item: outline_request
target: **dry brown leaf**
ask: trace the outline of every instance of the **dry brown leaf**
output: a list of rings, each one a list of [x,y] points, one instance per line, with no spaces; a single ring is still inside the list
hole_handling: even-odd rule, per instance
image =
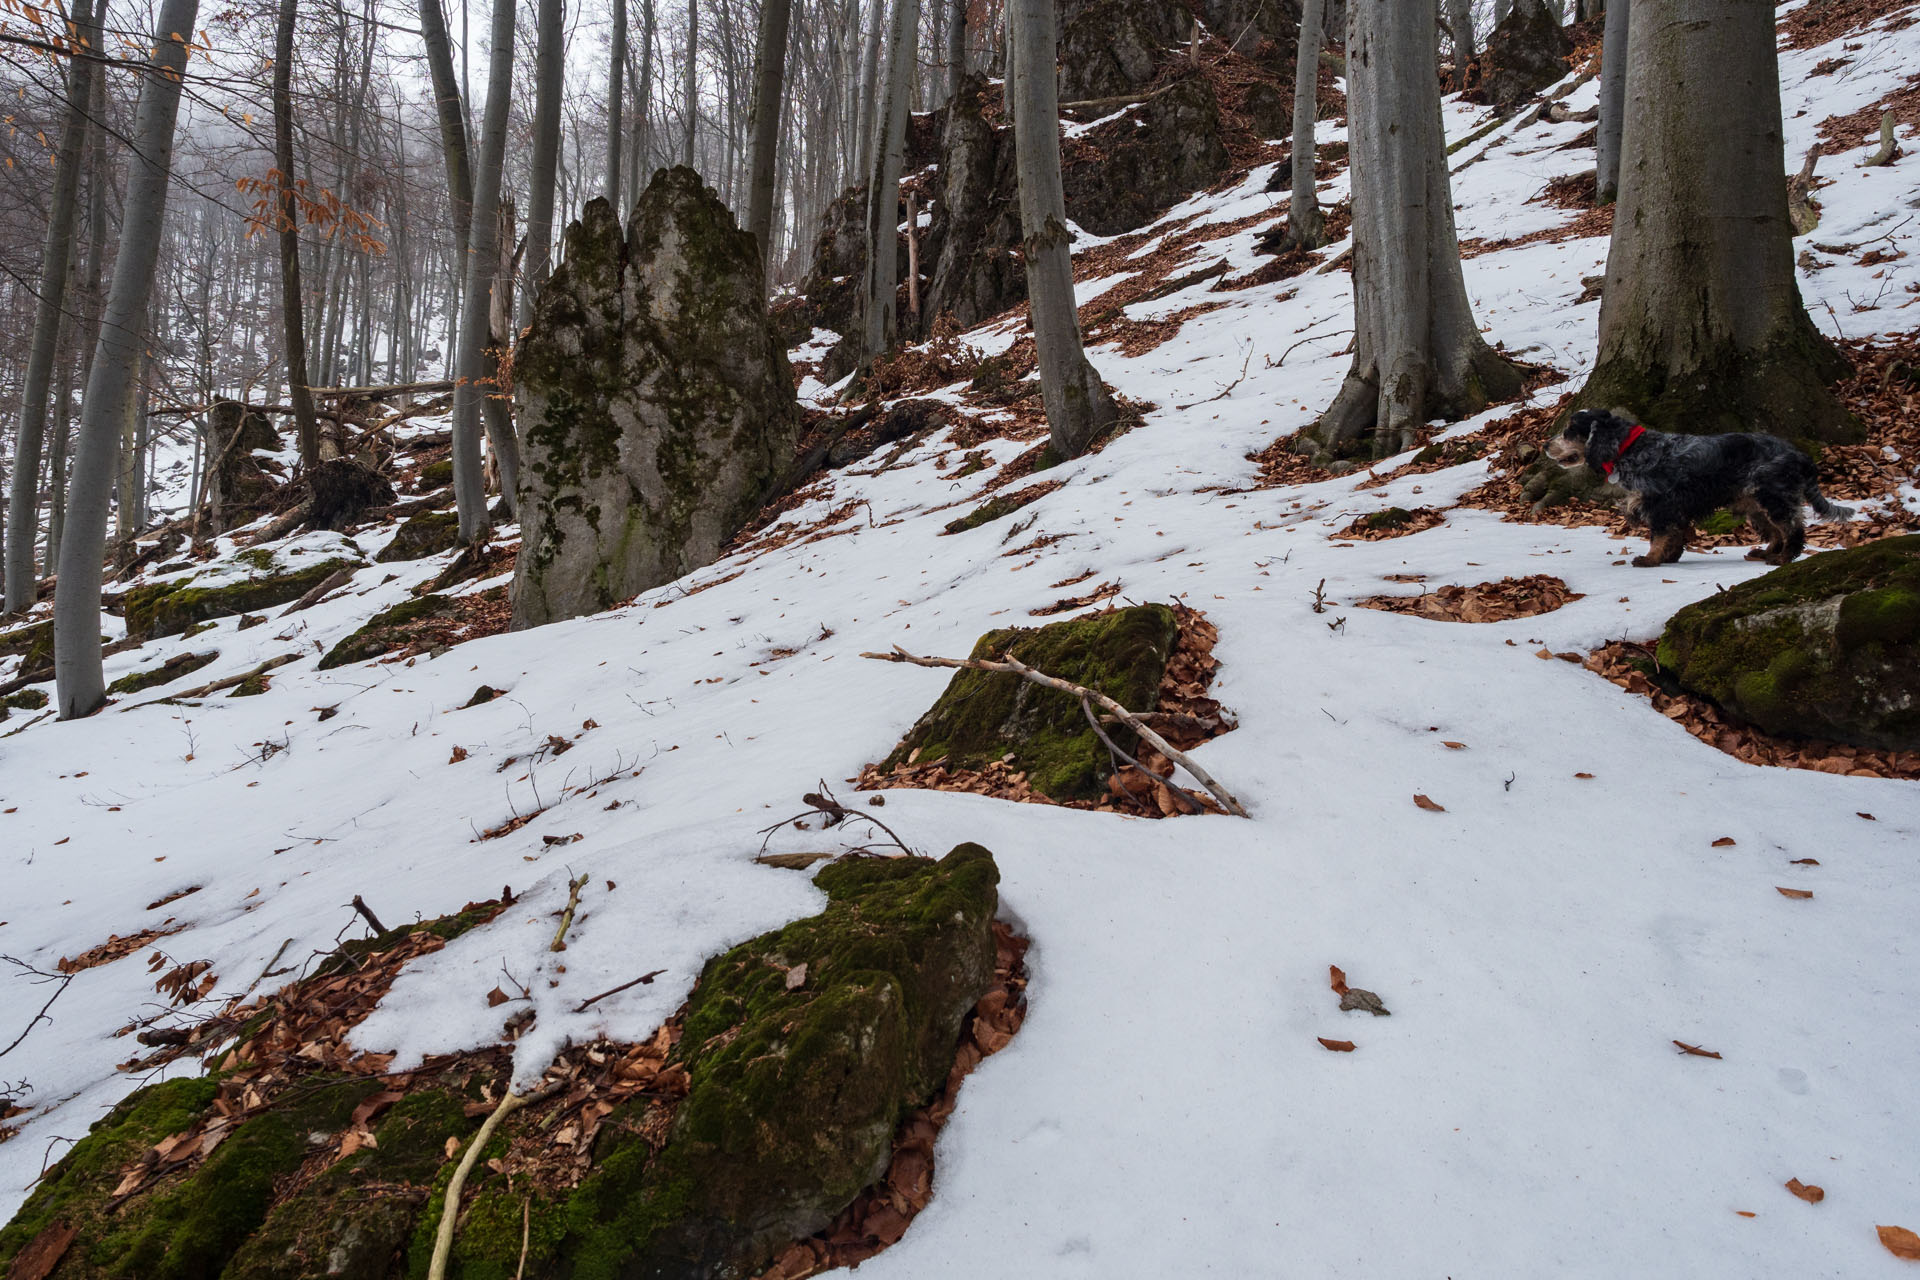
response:
[[[1337,966],[1329,966],[1330,984],[1332,991],[1337,994],[1345,995],[1349,990],[1344,971]]]
[[[1790,865],[1803,865],[1816,866],[1821,865],[1817,859],[1811,858],[1803,858],[1791,860]]]
[[[15,1280],[44,1280],[60,1262],[77,1233],[77,1227],[61,1221],[56,1221],[47,1225],[14,1258],[9,1274]]]
[[[1452,750],[1461,750],[1466,749],[1466,744],[1454,741],[1443,741],[1443,746]]]
[[[1419,808],[1431,812],[1446,812],[1445,808],[1425,795],[1416,793],[1413,798],[1414,802]]]
[[[1737,1215],[1746,1218],[1754,1218],[1758,1215],[1752,1211],[1735,1211]]]
[[[453,764],[461,762],[467,759],[469,754],[466,748],[457,745],[452,748],[449,764]]]
[[[1589,772],[1576,772],[1573,776],[1577,779],[1592,779],[1595,775]]]
[[[507,1002],[511,997],[497,986],[487,993],[487,1002],[489,1007],[494,1007]]]
[[[1777,892],[1786,897],[1796,899],[1810,899],[1814,896],[1812,891],[1776,886]]]
[[[1731,836],[1724,836],[1717,839],[1712,842],[1712,847],[1730,847],[1736,845],[1736,841]]]
[[[1352,1041],[1333,1040],[1323,1037],[1317,1037],[1320,1044],[1328,1050],[1336,1052],[1353,1052],[1356,1046]]]
[[[1825,1197],[1824,1189],[1816,1185],[1808,1185],[1803,1183],[1797,1178],[1792,1178],[1784,1184],[1785,1188],[1795,1196],[1809,1203],[1820,1203]]]
[[[1676,1040],[1671,1041],[1680,1049],[1683,1054],[1721,1060],[1722,1056],[1719,1052],[1706,1050],[1696,1045],[1692,1045]]]
[[[1876,817],[1872,813],[1861,811],[1857,811],[1856,816],[1869,821],[1877,821]]]
[[[1876,1227],[1881,1242],[1885,1248],[1896,1256],[1908,1260],[1920,1261],[1920,1236],[1911,1230],[1898,1226],[1880,1225]]]

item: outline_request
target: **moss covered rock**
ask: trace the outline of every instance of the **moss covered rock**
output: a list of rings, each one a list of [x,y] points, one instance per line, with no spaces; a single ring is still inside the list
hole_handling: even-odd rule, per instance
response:
[[[15,656],[21,658],[20,671],[25,672],[52,665],[53,647],[53,623],[52,619],[0,633],[0,657]]]
[[[1920,535],[1908,535],[1821,554],[1781,568],[1682,609],[1670,620],[1658,646],[1659,661],[1687,688],[1711,698],[1734,715],[1769,731],[1892,750],[1920,750]]]
[[[361,627],[341,640],[321,658],[317,668],[323,670],[367,660],[405,646],[413,639],[413,625],[431,619],[452,615],[456,603],[448,597],[430,594],[404,601],[376,615]]]
[[[524,439],[519,506],[525,533],[513,584],[513,625],[524,627],[597,611],[712,562],[773,493],[795,455],[800,416],[789,366],[768,317],[759,247],[693,169],[678,167],[658,172],[639,201],[624,235],[610,204],[596,199],[567,231],[564,260],[540,293],[531,329],[515,356],[515,379]]]
[[[457,512],[427,512],[409,519],[400,526],[391,542],[376,555],[376,561],[386,563],[419,559],[453,549],[460,545]]]
[[[952,769],[977,769],[1002,758],[1026,773],[1032,789],[1057,800],[1087,800],[1100,795],[1112,766],[1108,751],[1092,731],[1076,699],[1011,674],[961,670],[932,708],[918,721],[882,766],[943,761]],[[1160,604],[1120,609],[1032,629],[1012,628],[989,632],[973,647],[974,658],[997,658],[1009,653],[1034,669],[1107,694],[1131,711],[1151,710],[1179,628],[1173,610]],[[1114,734],[1124,746],[1127,734]]]
[[[176,655],[155,668],[131,673],[115,680],[108,687],[107,693],[117,695],[135,693],[172,682],[202,668],[219,657],[217,649],[201,653],[184,653]]]
[[[333,556],[293,567],[277,564],[268,553],[261,564],[248,564],[246,576],[224,576],[145,585],[129,590],[123,600],[128,636],[147,640],[180,633],[193,624],[291,603],[338,571],[358,569],[359,562]]]

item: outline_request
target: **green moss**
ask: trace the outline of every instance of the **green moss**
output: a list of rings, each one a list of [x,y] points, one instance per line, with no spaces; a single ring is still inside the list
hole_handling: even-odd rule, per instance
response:
[[[53,649],[53,621],[49,620],[0,633],[0,656],[17,656],[21,657],[20,670],[24,672],[51,665]]]
[[[238,562],[246,565],[257,573],[265,574],[271,572],[274,567],[274,554],[270,548],[258,547],[239,552],[234,558]]]
[[[202,653],[188,653],[176,655],[158,667],[145,671],[131,673],[112,682],[106,691],[111,695],[131,694],[172,682],[202,668],[218,658],[219,652],[215,650]]]
[[[941,697],[887,758],[885,768],[908,761],[917,750],[919,764],[943,760],[952,768],[977,769],[1009,756],[1035,790],[1056,800],[1087,800],[1099,796],[1111,767],[1110,756],[1087,723],[1077,699],[1009,674],[965,670],[957,672]],[[971,656],[990,659],[1008,652],[1035,670],[1101,691],[1133,711],[1151,710],[1177,633],[1177,619],[1167,606],[1149,605],[1110,611],[1034,629],[1005,629],[988,633],[978,641]],[[1127,736],[1116,732],[1116,741],[1127,746]]]
[[[190,625],[210,619],[236,615],[294,601],[338,571],[358,568],[358,563],[342,558],[329,558],[284,573],[223,583],[215,586],[197,586],[192,578],[183,583],[151,584],[131,589],[123,599],[128,635],[145,639],[180,633]]]
[[[1044,486],[1031,486],[1015,493],[999,495],[990,499],[972,512],[945,525],[944,529],[947,534],[961,533],[1005,517],[1045,496],[1051,490]]]
[[[376,615],[361,627],[338,642],[318,663],[318,669],[324,670],[370,659],[404,646],[412,640],[411,624],[451,614],[455,608],[455,602],[444,596],[430,594],[403,601]]]
[[[1735,534],[1747,527],[1747,519],[1743,514],[1723,508],[1715,511],[1696,522],[1695,526],[1702,534],[1713,535]]]
[[[456,512],[426,512],[405,521],[396,532],[392,541],[376,555],[376,561],[386,563],[418,559],[453,549],[460,545],[458,516]]]
[[[1370,530],[1393,529],[1403,528],[1414,519],[1413,513],[1407,509],[1396,507],[1391,507],[1365,516],[1361,522],[1363,527]]]
[[[453,483],[453,462],[450,457],[429,463],[419,470],[419,487],[423,489],[441,488]]]
[[[1661,639],[1657,655],[1683,687],[1711,698],[1736,716],[1770,731],[1892,749],[1920,748],[1920,535],[1907,535],[1813,556],[1697,602],[1673,615]]]
[[[19,690],[0,699],[0,706],[22,710],[43,710],[48,704],[49,698],[45,690],[33,689]]]

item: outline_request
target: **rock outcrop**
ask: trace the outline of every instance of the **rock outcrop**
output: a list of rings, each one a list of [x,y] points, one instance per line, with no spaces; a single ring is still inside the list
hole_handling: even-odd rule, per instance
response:
[[[214,402],[208,417],[209,450],[213,464],[208,468],[206,498],[215,533],[227,527],[225,516],[228,507],[258,502],[278,483],[262,469],[253,455],[256,450],[279,450],[283,441],[263,414],[239,402],[225,400]]]
[[[518,499],[524,534],[513,586],[513,626],[521,628],[594,612],[711,562],[771,495],[793,459],[800,418],[790,369],[767,313],[759,248],[694,170],[678,167],[658,172],[636,206],[625,233],[605,200],[593,200],[566,233],[564,258],[539,295],[530,331],[516,356],[515,378],[524,446]]]
[[[936,214],[941,241],[924,311],[929,318],[950,313],[961,329],[968,329],[1026,299],[1025,262],[1018,252],[1021,236],[1013,131],[993,128],[984,115],[985,96],[991,91],[981,75],[968,76],[949,109],[941,173],[943,187]]]
[[[1062,173],[1069,218],[1094,235],[1114,235],[1141,227],[1177,202],[1224,179],[1233,167],[1225,144],[1220,103],[1204,76],[1189,73],[1124,114],[1083,134],[1064,153]]]
[[[1907,535],[1815,555],[1684,607],[1669,621],[1658,648],[1659,662],[1686,688],[1706,696],[1737,717],[1772,732],[1890,750],[1920,750],[1920,535]]]
[[[1515,0],[1510,11],[1490,37],[1481,60],[1485,75],[1473,97],[1505,114],[1516,110],[1569,73],[1573,44],[1570,36],[1541,0]]]

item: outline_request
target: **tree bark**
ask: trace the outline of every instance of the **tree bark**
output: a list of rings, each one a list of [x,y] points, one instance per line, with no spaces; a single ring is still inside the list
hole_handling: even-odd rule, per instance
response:
[[[533,130],[524,289],[520,292],[516,325],[522,328],[531,323],[533,302],[550,271],[556,176],[560,149],[561,99],[564,76],[564,0],[539,0],[535,62],[536,103]]]
[[[1613,203],[1618,197],[1621,149],[1625,110],[1631,0],[1617,0],[1606,13],[1603,37],[1602,61],[1597,134],[1596,199],[1599,204]]]
[[[481,141],[466,259],[452,417],[453,471],[461,540],[469,544],[483,541],[490,528],[480,447],[482,403],[492,371],[488,356],[491,283],[498,266],[500,180],[504,157],[508,108],[510,104],[514,36],[514,0],[494,0],[487,99],[481,127]],[[502,481],[508,479],[502,458]]]
[[[1323,218],[1317,201],[1315,137],[1319,51],[1324,39],[1322,25],[1326,0],[1302,0],[1297,53],[1291,157],[1292,185],[1288,215],[1288,242],[1297,249],[1317,248],[1322,238]]]
[[[1112,425],[1118,409],[1086,356],[1079,330],[1060,165],[1058,91],[1054,59],[1047,53],[1056,47],[1053,0],[1013,0],[1008,15],[1020,53],[1015,61],[1016,157],[1031,322],[1052,448],[1061,459],[1080,456]]]
[[[779,136],[791,0],[763,0],[756,56],[756,71],[751,116],[751,139],[747,212],[747,228],[759,244],[764,272],[770,269],[772,258],[771,232],[773,221],[776,152]]]
[[[1468,69],[1476,55],[1472,0],[1447,0],[1448,24],[1451,32],[1454,64],[1454,91],[1464,91],[1467,87]]]
[[[885,87],[876,110],[876,139],[867,208],[867,266],[864,292],[862,368],[888,349],[894,332],[898,275],[898,243],[900,183],[919,15],[919,0],[895,0]]]
[[[682,163],[689,168],[695,168],[695,153],[698,118],[698,95],[697,58],[699,45],[698,36],[698,0],[687,0],[687,40],[683,87],[686,125]]]
[[[607,110],[607,141],[604,194],[618,213],[622,207],[621,169],[623,142],[624,85],[623,80],[627,53],[628,29],[626,0],[611,0],[611,29]]]
[[[473,187],[463,98],[453,68],[450,38],[440,0],[420,0],[419,7],[423,40],[426,50],[452,205],[452,223],[457,257],[464,263],[467,252]]]
[[[310,473],[320,462],[318,427],[311,392],[307,382],[307,350],[304,322],[298,225],[299,209],[295,195],[291,81],[297,0],[279,0],[272,91],[276,168],[278,172],[277,217],[282,290],[281,297],[289,401],[293,407],[301,466]]]
[[[164,221],[176,120],[199,0],[163,0],[136,110],[119,254],[84,399],[72,476],[55,603],[55,664],[60,718],[71,719],[97,711],[105,697],[100,640],[100,585],[120,415],[128,402],[141,341],[140,325],[152,289]]]
[[[959,95],[966,73],[969,0],[951,0],[952,8],[946,34],[946,52],[948,77],[946,103],[951,104]]]
[[[1437,40],[1433,5],[1394,0],[1350,0],[1347,58],[1354,235],[1355,344],[1353,366],[1315,432],[1327,455],[1354,455],[1366,440],[1380,458],[1413,447],[1423,424],[1432,417],[1459,418],[1519,389],[1518,370],[1485,343],[1473,319],[1459,260],[1433,51]]]
[[[67,112],[57,154],[52,199],[45,239],[33,334],[25,373],[21,417],[16,439],[5,543],[5,593],[0,615],[23,612],[36,601],[37,587],[35,548],[38,532],[38,491],[48,403],[78,222],[78,188],[95,67],[91,57],[72,57],[68,68]],[[100,32],[88,0],[77,0],[72,15],[74,34],[88,52],[100,50]]]
[[[879,93],[878,83],[885,0],[867,0],[869,7],[869,19],[859,91],[857,172],[862,179],[870,179],[874,164],[876,131],[876,106]]]
[[[1596,366],[1578,399],[1583,406],[1623,406],[1657,428],[1686,432],[1762,431],[1797,440],[1858,440],[1862,429],[1828,387],[1849,365],[1816,329],[1803,307],[1794,275],[1773,10],[1750,0],[1672,0],[1656,12],[1643,6],[1629,26],[1620,188],[1603,294]]]

